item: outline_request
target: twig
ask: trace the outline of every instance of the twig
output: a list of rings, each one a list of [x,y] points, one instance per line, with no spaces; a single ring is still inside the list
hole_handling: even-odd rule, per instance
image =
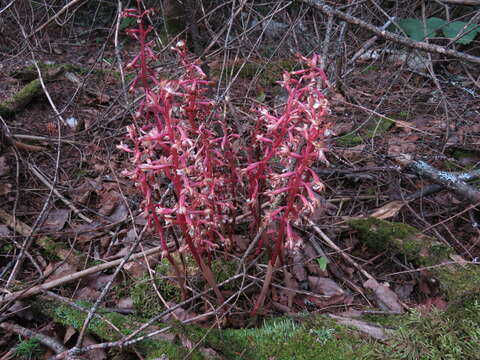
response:
[[[348,262],[352,265],[368,279],[375,280],[373,276],[371,275],[365,270],[355,261],[337,246],[319,227],[312,221],[303,215],[302,217],[312,228],[330,247],[336,251]]]
[[[86,0],[72,0],[53,16],[50,18],[30,34],[27,38],[29,39],[47,26],[70,8],[80,2],[85,1],[86,4]]]
[[[32,330],[23,327],[18,325],[11,322],[4,322],[0,324],[0,328],[1,328],[7,331],[15,333],[27,338],[36,338],[40,343],[49,348],[58,354],[67,351],[67,348],[63,346],[63,345],[53,338]]]
[[[26,298],[40,293],[46,290],[49,290],[61,285],[69,283],[95,273],[112,268],[121,264],[124,259],[119,259],[106,263],[97,265],[87,269],[71,274],[65,276],[33,287],[29,289],[19,291],[0,297],[0,304],[21,298]],[[162,252],[162,247],[158,246],[142,253],[136,253],[129,258],[129,262],[145,256],[148,256]]]
[[[49,182],[37,169],[35,165],[29,164],[29,167],[33,174],[45,185],[63,202],[82,219],[90,224],[94,221],[90,218],[86,216],[70,201],[61,194],[54,186],[54,185]]]
[[[437,53],[450,56],[474,63],[480,64],[480,57],[473,56],[437,45],[412,40],[407,38],[379,28],[354,16],[349,15],[330,6],[326,5],[324,1],[316,0],[296,0],[305,3],[329,15],[336,16],[350,23],[357,25],[374,33],[388,40],[396,42],[409,47],[429,52]]]

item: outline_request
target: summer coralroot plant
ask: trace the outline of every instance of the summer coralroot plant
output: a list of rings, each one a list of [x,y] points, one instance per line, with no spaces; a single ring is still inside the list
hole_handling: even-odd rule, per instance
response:
[[[249,188],[248,201],[253,212],[256,224],[278,223],[279,228],[270,265],[282,258],[282,247],[295,245],[299,241],[291,227],[291,222],[300,220],[301,215],[313,210],[318,205],[314,192],[322,190],[324,186],[310,166],[317,160],[325,160],[323,139],[328,135],[329,124],[325,117],[328,103],[322,92],[326,82],[325,73],[317,66],[318,55],[311,59],[301,58],[307,65],[307,69],[285,74],[281,84],[289,94],[288,101],[281,115],[271,114],[266,107],[260,107],[257,125],[252,132],[253,147],[258,155],[257,160],[249,155],[245,165],[239,165],[244,154],[253,152],[241,149],[234,153],[232,143],[238,136],[232,132],[226,119],[218,113],[216,103],[206,96],[210,83],[196,62],[189,59],[185,42],[179,41],[173,49],[177,54],[182,70],[177,79],[162,79],[150,64],[158,60],[152,47],[154,43],[146,39],[153,28],[143,25],[143,18],[150,12],[141,10],[141,0],[137,0],[138,8],[126,10],[123,16],[137,18],[137,28],[128,30],[129,34],[137,40],[140,47],[139,54],[127,65],[127,69],[135,70],[137,74],[129,90],[143,92],[144,96],[134,116],[134,124],[128,126],[128,145],[122,143],[119,148],[132,154],[132,169],[125,172],[142,192],[144,198],[142,205],[149,225],[157,234],[163,248],[163,254],[172,264],[180,281],[180,272],[167,246],[168,231],[179,228],[185,244],[180,250],[188,250],[197,262],[207,282],[214,290],[219,302],[224,301],[211,270],[204,260],[205,255],[220,246],[229,247],[236,211],[240,206],[237,195],[244,179]],[[265,217],[260,212],[261,202],[268,198],[269,209]],[[166,196],[170,188],[173,196]]]
[[[319,204],[315,193],[323,190],[324,186],[311,166],[316,160],[326,162],[324,139],[331,134],[331,125],[326,116],[328,112],[328,102],[322,91],[328,84],[327,79],[322,69],[317,66],[320,57],[315,55],[310,59],[299,56],[299,59],[308,65],[306,69],[284,74],[283,79],[279,84],[288,92],[288,98],[282,112],[277,115],[270,113],[266,107],[262,107],[258,110],[259,114],[257,125],[252,135],[252,141],[255,145],[259,160],[248,165],[245,170],[249,183],[249,201],[253,214],[257,214],[256,224],[278,224],[278,229],[275,240],[275,247],[270,260],[274,264],[278,258],[282,261],[282,250],[284,246],[292,247],[298,244],[298,237],[292,229],[291,222],[300,221],[301,216],[312,212]],[[262,217],[258,198],[265,194],[269,207],[266,216]]]
[[[135,115],[135,125],[128,126],[128,136],[133,146],[120,145],[120,148],[133,154],[134,169],[126,173],[142,191],[144,198],[142,205],[150,226],[154,228],[160,239],[164,255],[176,266],[168,251],[165,229],[174,226],[180,229],[187,247],[200,267],[208,284],[215,290],[218,300],[224,301],[210,269],[203,260],[203,254],[217,247],[222,243],[228,246],[229,238],[224,229],[232,217],[236,176],[236,168],[232,167],[232,156],[229,143],[236,136],[230,134],[227,126],[217,118],[214,108],[215,103],[204,96],[209,84],[199,66],[188,58],[186,46],[183,41],[178,42],[175,48],[182,66],[183,72],[179,79],[171,80],[160,79],[157,73],[151,69],[149,64],[158,59],[151,48],[152,43],[145,40],[152,27],[145,28],[141,20],[149,11],[130,9],[125,11],[125,16],[137,18],[138,27],[128,31],[140,43],[140,52],[126,68],[139,71],[132,83],[131,90],[140,89],[145,95]],[[174,202],[170,199],[165,200],[162,194],[166,192],[165,179],[174,191]],[[219,137],[213,129],[217,127],[223,130],[223,135]]]
[[[313,212],[320,203],[315,193],[323,190],[324,186],[311,166],[316,161],[326,162],[325,153],[325,138],[329,136],[331,124],[327,119],[328,110],[328,102],[322,91],[328,84],[325,72],[318,66],[319,58],[317,54],[310,59],[299,56],[299,59],[307,65],[306,69],[284,74],[283,79],[279,84],[288,92],[288,98],[281,114],[273,114],[265,107],[260,107],[257,125],[252,135],[252,140],[259,160],[248,165],[245,170],[249,184],[249,202],[257,232],[261,232],[270,225],[277,225],[273,233],[274,249],[272,249],[263,288],[256,303],[253,313],[262,305],[266,295],[274,266],[278,261],[283,262],[283,248],[301,246],[300,238],[292,229],[292,222],[300,222],[303,216]],[[265,204],[269,206],[266,214],[262,216],[261,210]],[[263,196],[268,200],[263,203]]]

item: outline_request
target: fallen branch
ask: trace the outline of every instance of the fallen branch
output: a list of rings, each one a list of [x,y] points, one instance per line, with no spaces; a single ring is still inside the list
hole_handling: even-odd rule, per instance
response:
[[[16,324],[12,322],[4,322],[0,323],[0,327],[6,331],[12,332],[27,338],[36,338],[43,345],[49,348],[57,354],[67,351],[67,348],[65,347],[59,342],[53,338],[42,334],[38,332],[25,328]]]
[[[474,63],[480,64],[480,57],[473,56],[437,45],[412,40],[407,38],[382,29],[375,26],[356,17],[349,15],[330,6],[325,4],[325,2],[318,0],[296,0],[309,5],[330,16],[336,16],[343,20],[368,30],[379,36],[380,36],[388,40],[396,42],[411,48],[433,53],[437,53],[450,56]]]
[[[124,259],[119,259],[113,261],[91,267],[82,271],[77,272],[39,285],[34,286],[29,289],[19,291],[0,297],[0,304],[15,300],[21,298],[26,298],[54,288],[58,286],[67,284],[92,274],[118,266]],[[162,247],[159,246],[146,251],[132,255],[128,261],[131,261],[162,252]]]
[[[461,198],[471,203],[480,203],[480,193],[479,189],[469,184],[464,180],[469,178],[467,177],[449,172],[447,172],[436,169],[424,161],[419,160],[415,160],[409,155],[404,154],[396,159],[399,164],[413,171],[420,176],[426,177],[437,184],[451,191]],[[478,176],[479,171],[469,172],[469,176]]]

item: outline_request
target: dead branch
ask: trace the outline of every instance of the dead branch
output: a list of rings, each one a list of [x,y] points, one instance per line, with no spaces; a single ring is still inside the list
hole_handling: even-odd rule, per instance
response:
[[[411,170],[420,176],[423,176],[451,191],[461,198],[473,204],[480,203],[480,191],[475,187],[467,183],[461,175],[436,169],[424,161],[419,160],[415,160],[409,155],[404,154],[396,159],[402,166]],[[474,174],[472,171],[470,175]]]
[[[40,343],[49,348],[56,353],[61,353],[67,350],[63,345],[53,338],[32,330],[23,327],[16,324],[12,322],[4,322],[0,324],[0,328],[1,328],[7,331],[15,333],[27,338],[36,338]]]
[[[46,290],[49,290],[61,285],[69,283],[95,273],[112,268],[121,264],[124,259],[119,259],[113,261],[91,267],[82,271],[81,271],[38,285],[26,290],[19,291],[0,297],[0,304],[2,304],[17,299],[30,297],[38,294]],[[162,252],[163,248],[159,246],[143,252],[132,255],[128,260],[131,261],[151,255]]]
[[[480,0],[439,0],[443,3],[447,3],[457,5],[480,5]]]
[[[396,42],[411,48],[433,53],[437,53],[450,56],[470,62],[480,64],[480,57],[473,56],[437,45],[412,40],[407,38],[382,29],[351,15],[349,15],[330,6],[319,0],[297,0],[311,6],[330,16],[336,16],[348,22],[359,26],[372,32],[377,35],[382,37],[388,40]]]

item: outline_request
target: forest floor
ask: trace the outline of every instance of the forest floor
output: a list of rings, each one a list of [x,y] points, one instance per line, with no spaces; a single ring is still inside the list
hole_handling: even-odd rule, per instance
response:
[[[425,351],[430,359],[441,359],[447,351],[453,353],[451,359],[480,359],[472,344],[480,340],[478,317],[480,306],[474,290],[479,277],[480,234],[475,205],[457,197],[454,192],[443,189],[423,197],[408,197],[431,185],[431,181],[399,166],[396,157],[407,153],[439,170],[469,173],[480,165],[480,90],[467,82],[449,81],[446,75],[465,80],[462,66],[438,67],[441,91],[430,76],[416,73],[388,62],[357,63],[336,89],[328,93],[335,136],[328,140],[328,166],[319,163],[316,168],[327,189],[320,195],[324,207],[310,219],[311,223],[298,228],[305,245],[300,255],[287,252],[285,267],[274,271],[270,293],[256,317],[250,316],[265,277],[267,259],[260,257],[241,285],[237,279],[221,288],[225,298],[234,295],[241,286],[249,285],[226,310],[200,317],[213,310],[210,296],[200,297],[161,318],[163,323],[173,320],[172,329],[180,344],[148,353],[151,359],[168,353],[170,359],[187,357],[174,346],[189,350],[196,359],[198,347],[204,350],[203,358],[290,359],[415,358],[415,352]],[[132,182],[121,173],[131,165],[129,156],[115,147],[125,140],[126,129],[135,110],[134,99],[123,90],[114,46],[91,33],[80,41],[50,40],[50,48],[0,60],[0,104],[17,95],[27,84],[34,85],[24,104],[11,113],[4,112],[1,119],[6,138],[0,158],[0,286],[5,295],[76,274],[84,270],[123,258],[146,222],[140,211],[141,195]],[[99,297],[106,284],[113,281],[112,289],[103,300],[101,313],[114,324],[134,331],[143,322],[183,301],[171,271],[158,252],[125,264],[119,276],[113,279],[114,266],[43,289],[22,300],[2,301],[3,312],[10,312],[0,340],[0,358],[47,358],[55,352],[22,339],[12,328],[13,323],[49,336],[71,349],[79,335],[83,316],[75,313],[73,301],[87,307]],[[281,72],[294,68],[296,60],[284,58],[265,64],[258,58],[264,73],[252,80],[257,67],[251,58],[232,87],[230,101],[240,114],[249,111],[250,100],[274,103]],[[211,255],[212,267],[218,283],[232,278],[251,238],[238,230],[231,253],[220,251]],[[428,244],[440,244],[449,251],[444,259],[422,263],[397,239],[405,240],[405,231]],[[431,268],[446,266],[445,259],[473,267],[467,286],[455,280],[445,288]],[[189,255],[179,256],[186,266],[192,295],[205,290],[198,271]],[[91,345],[118,339],[93,327],[83,343]],[[85,355],[97,359],[127,356],[123,351],[99,348]],[[156,235],[147,231],[135,254],[159,247]],[[126,63],[137,51],[134,41],[123,39],[120,55]],[[386,221],[368,225],[367,234],[353,222],[373,215]],[[220,59],[210,59],[210,78],[219,84]],[[388,228],[379,241],[387,245],[370,244],[367,239],[382,225]],[[175,71],[174,57],[168,54],[160,72],[166,75]],[[413,331],[388,341],[388,332],[399,328]],[[377,337],[367,328],[366,318],[383,332]],[[31,82],[39,78],[35,64],[39,65],[45,84]],[[182,320],[196,324],[195,330],[181,328]],[[128,356],[146,351],[133,345]],[[23,262],[17,263],[21,248],[27,248]],[[364,316],[357,327],[352,323],[358,314]],[[338,317],[318,318],[313,314],[330,314]],[[226,70],[237,70],[237,63],[231,63]],[[250,354],[252,345],[258,347],[258,354]],[[385,350],[394,344],[398,351]],[[217,336],[227,345],[219,346]],[[411,227],[394,228],[401,223]],[[303,346],[309,351],[298,353]]]

